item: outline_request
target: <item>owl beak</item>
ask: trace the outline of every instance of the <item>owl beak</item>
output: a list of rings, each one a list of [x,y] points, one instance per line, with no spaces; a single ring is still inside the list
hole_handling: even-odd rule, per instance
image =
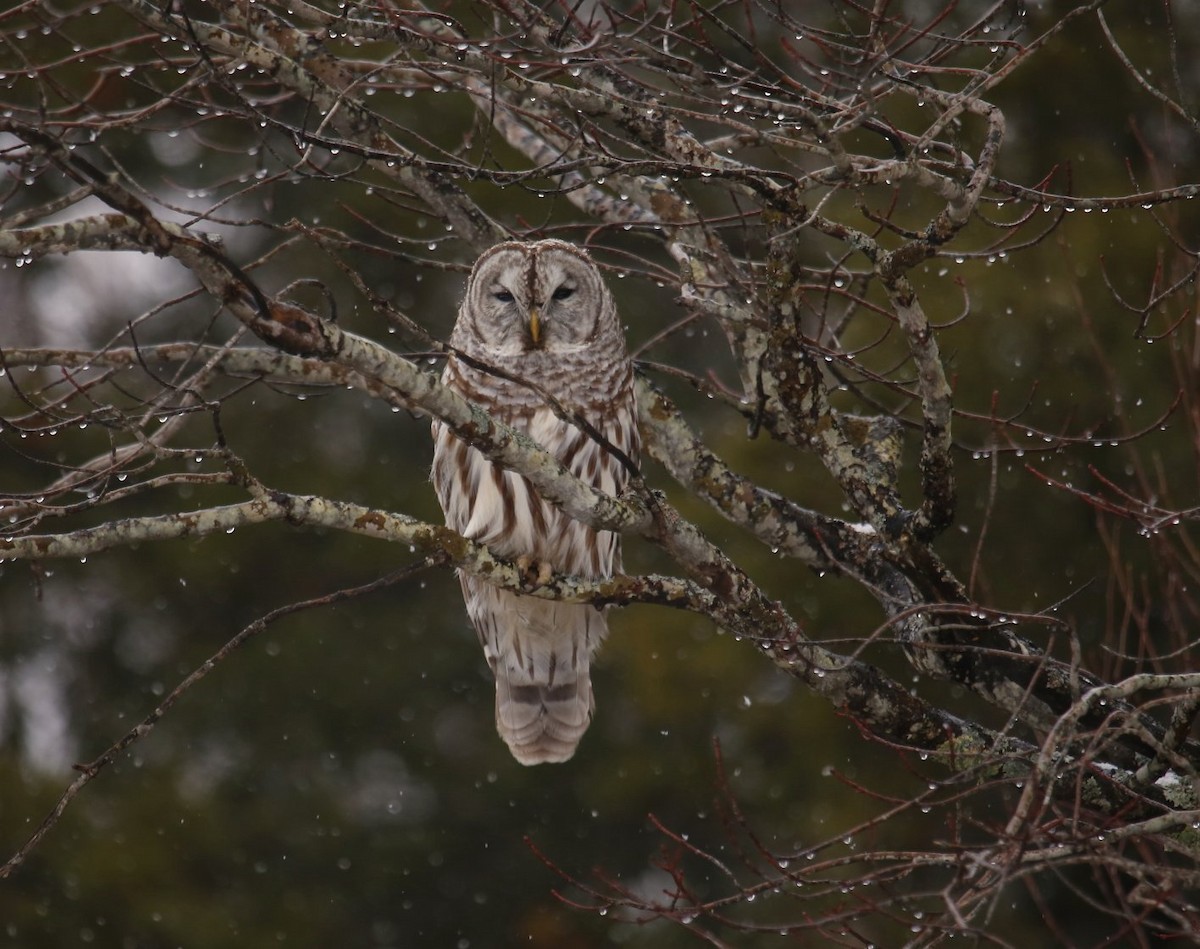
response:
[[[540,321],[540,315],[537,308],[530,309],[529,322],[529,328],[531,339],[535,346],[540,345],[541,328]]]

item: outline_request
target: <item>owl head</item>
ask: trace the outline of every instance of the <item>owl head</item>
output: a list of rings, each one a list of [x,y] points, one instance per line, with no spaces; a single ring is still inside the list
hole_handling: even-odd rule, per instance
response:
[[[482,253],[472,270],[456,330],[491,354],[501,356],[577,351],[592,346],[601,335],[618,330],[614,306],[597,268],[584,251],[558,239],[529,242],[503,242]]]

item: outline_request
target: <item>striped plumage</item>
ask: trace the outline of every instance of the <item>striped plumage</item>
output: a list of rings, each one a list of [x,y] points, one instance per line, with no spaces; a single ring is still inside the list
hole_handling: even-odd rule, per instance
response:
[[[450,344],[479,365],[451,356],[442,380],[487,410],[492,416],[528,433],[581,479],[607,493],[620,494],[630,475],[622,461],[583,429],[558,417],[547,403],[547,394],[593,426],[615,447],[636,463],[638,448],[631,365],[613,302],[594,264],[583,251],[562,241],[547,240],[527,243],[507,242],[487,250],[474,265]],[[496,679],[496,727],[518,761],[529,765],[570,759],[590,721],[594,706],[589,661],[608,631],[604,613],[587,604],[572,604],[513,594],[467,574],[459,574],[467,610]],[[448,526],[492,549],[499,556],[551,567],[554,572],[599,579],[620,570],[620,539],[615,533],[588,528],[539,498],[525,478],[500,468],[435,422],[432,480]]]

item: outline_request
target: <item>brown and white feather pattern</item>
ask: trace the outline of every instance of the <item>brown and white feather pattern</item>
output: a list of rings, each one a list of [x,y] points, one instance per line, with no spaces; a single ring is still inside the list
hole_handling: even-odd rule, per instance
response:
[[[442,380],[483,407],[494,417],[526,432],[576,476],[607,494],[620,494],[630,473],[616,454],[580,427],[559,418],[547,403],[546,393],[568,411],[582,417],[627,458],[636,462],[640,445],[635,420],[632,367],[614,305],[596,267],[582,250],[560,241],[500,244],[484,253],[474,267],[450,343],[482,366],[501,370],[500,376],[452,356]],[[594,705],[590,675],[590,660],[608,631],[604,612],[586,604],[569,604],[514,594],[466,574],[459,574],[467,610],[496,679],[496,727],[518,761],[528,765],[570,759],[591,719]],[[500,468],[435,422],[432,480],[448,526],[508,559],[525,558],[548,565],[556,572],[602,579],[621,569],[619,535],[591,529],[540,498],[525,478]]]

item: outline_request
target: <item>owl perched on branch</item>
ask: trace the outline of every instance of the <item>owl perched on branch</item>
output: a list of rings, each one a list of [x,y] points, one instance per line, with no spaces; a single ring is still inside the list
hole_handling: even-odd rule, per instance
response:
[[[635,420],[632,367],[613,301],[594,263],[582,249],[558,240],[500,243],[482,254],[473,268],[451,338],[452,347],[466,358],[450,357],[442,380],[500,420],[529,434],[577,477],[607,494],[618,495],[627,483],[640,446]],[[517,760],[526,765],[565,761],[572,756],[594,712],[589,661],[608,631],[604,612],[588,604],[572,604],[513,594],[474,576],[460,574],[466,606],[496,680],[496,727]],[[499,556],[565,574],[600,579],[620,570],[620,537],[613,532],[592,530],[541,499],[524,477],[498,467],[435,420],[432,479],[448,525],[468,538],[485,544]],[[583,419],[594,431],[563,418]]]

